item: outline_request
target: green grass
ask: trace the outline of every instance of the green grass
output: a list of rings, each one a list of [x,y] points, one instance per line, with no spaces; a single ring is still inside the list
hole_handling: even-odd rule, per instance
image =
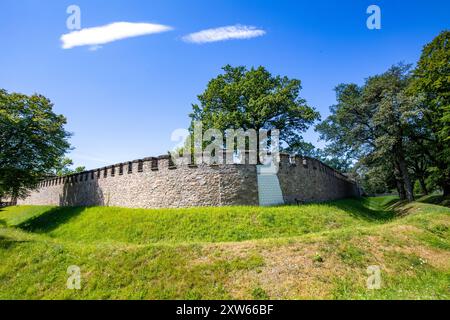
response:
[[[54,207],[48,206],[17,206],[15,207],[0,208],[0,226],[5,226],[16,227],[25,222],[29,221],[30,219],[38,217],[46,213]]]
[[[443,197],[442,195],[438,194],[429,194],[431,195],[422,196],[417,199],[418,202],[433,204],[450,207],[450,198],[448,197]]]
[[[44,234],[53,238],[87,243],[98,242],[116,242],[138,244],[158,243],[215,242],[241,241],[255,239],[288,237],[352,226],[367,226],[393,219],[393,212],[376,211],[377,202],[373,200],[364,202],[346,200],[327,204],[314,204],[302,206],[285,206],[269,208],[255,207],[205,208],[179,209],[158,209],[152,210],[94,207],[59,208],[55,207],[23,207],[23,213],[20,207],[7,208],[1,214],[8,224],[33,233]]]
[[[260,207],[236,207],[146,210],[102,207],[63,208],[22,206],[0,209],[0,299],[306,299],[450,299],[450,209],[424,203],[400,204],[395,197],[352,199],[300,206]],[[366,268],[371,265],[380,265],[382,272],[382,288],[378,290],[366,290]],[[66,289],[67,269],[71,264],[81,267],[82,290]]]

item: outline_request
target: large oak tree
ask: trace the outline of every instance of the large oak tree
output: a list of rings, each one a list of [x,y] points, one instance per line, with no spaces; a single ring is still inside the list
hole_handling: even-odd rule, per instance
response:
[[[193,104],[193,111],[190,116],[193,121],[201,121],[204,129],[214,128],[223,132],[227,129],[255,129],[258,133],[260,129],[272,130],[270,129],[280,129],[280,139],[283,147],[292,151],[302,152],[310,148],[302,139],[302,133],[319,118],[319,114],[300,97],[301,84],[300,80],[278,76],[274,76],[263,67],[248,69],[242,66],[234,67],[228,65],[223,68],[224,73],[209,81],[205,91],[198,96],[200,104]]]
[[[16,198],[25,196],[29,190],[35,188],[38,182],[45,176],[51,173],[65,153],[69,148],[68,138],[69,134],[64,128],[66,121],[65,116],[54,114],[53,105],[46,97],[36,94],[29,96],[17,93],[9,93],[4,90],[0,89],[0,195]]]

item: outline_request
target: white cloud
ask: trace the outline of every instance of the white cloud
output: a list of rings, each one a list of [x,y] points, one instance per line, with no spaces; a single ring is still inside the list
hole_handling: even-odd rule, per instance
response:
[[[63,49],[68,49],[79,46],[91,46],[94,48],[98,49],[100,45],[127,38],[163,32],[172,30],[172,27],[158,24],[146,23],[115,22],[107,25],[83,29],[65,34],[61,36],[62,46]]]
[[[189,34],[183,37],[184,41],[192,43],[204,43],[222,41],[234,39],[247,39],[262,36],[266,33],[265,31],[252,26],[238,25],[228,26],[210,29],[203,30],[198,32]]]

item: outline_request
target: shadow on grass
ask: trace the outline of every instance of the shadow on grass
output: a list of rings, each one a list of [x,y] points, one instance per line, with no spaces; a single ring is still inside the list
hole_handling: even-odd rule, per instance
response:
[[[328,204],[331,206],[343,210],[347,212],[351,215],[355,217],[369,221],[387,222],[397,217],[395,210],[388,205],[378,207],[380,208],[375,208],[373,204],[369,199],[365,198],[361,198],[359,199],[347,199],[334,202]],[[395,203],[399,200],[395,200],[395,199],[389,202]]]
[[[405,200],[401,200],[397,197],[390,200],[383,202],[383,206],[382,204],[383,209],[387,210],[396,208],[397,207],[403,206],[404,204],[409,203]]]
[[[444,199],[443,195],[435,194],[432,195],[424,196],[417,199],[418,202],[430,204],[439,205],[443,206],[450,207],[450,197],[445,197]]]
[[[0,249],[8,249],[18,244],[22,243],[31,242],[28,240],[17,240],[7,237],[0,235]]]
[[[17,227],[23,230],[36,233],[44,233],[49,232],[55,229],[60,225],[65,223],[82,213],[85,209],[85,207],[57,207],[50,209],[42,214],[24,222],[18,225]]]
[[[391,202],[387,203],[385,207],[393,211],[397,217],[404,217],[410,214],[411,212],[411,207],[406,206],[406,205],[411,203],[406,200],[402,200],[396,199],[398,200],[389,201]]]

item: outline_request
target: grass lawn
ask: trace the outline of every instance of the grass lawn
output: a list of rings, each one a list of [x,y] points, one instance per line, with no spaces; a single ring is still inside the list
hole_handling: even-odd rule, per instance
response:
[[[44,206],[20,206],[0,209],[0,299],[291,299],[450,299],[450,208],[424,203],[401,204],[393,197],[351,199],[302,206],[197,208],[185,209],[157,209],[153,210],[100,207],[61,208]],[[373,265],[380,266],[382,280],[381,289],[371,290],[366,289],[367,267]],[[67,269],[72,264],[81,268],[81,290],[66,289]]]

